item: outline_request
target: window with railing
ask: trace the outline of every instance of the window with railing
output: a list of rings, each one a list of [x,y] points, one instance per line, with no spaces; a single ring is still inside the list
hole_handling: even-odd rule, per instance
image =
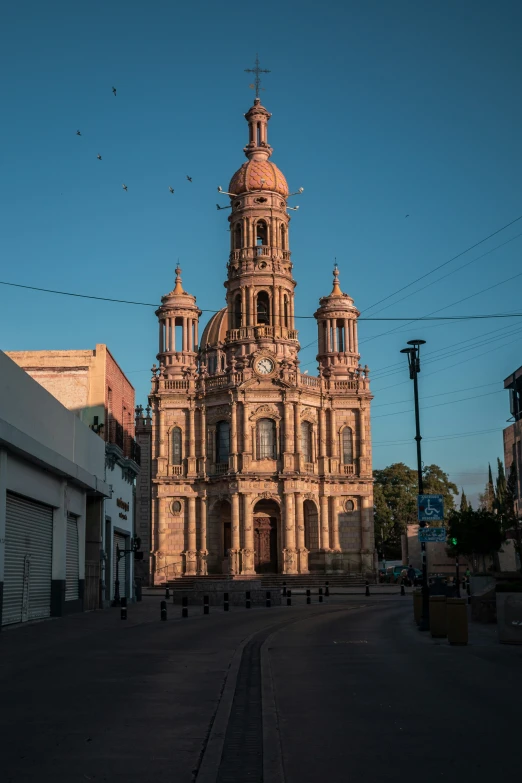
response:
[[[310,422],[305,421],[301,423],[300,439],[301,451],[304,463],[312,463],[312,444],[313,428]]]
[[[353,464],[353,435],[351,427],[345,427],[342,432],[342,460],[344,465],[349,465]]]
[[[226,421],[219,421],[216,426],[216,447],[215,451],[216,457],[215,462],[223,464],[228,463],[230,448],[230,424]]]
[[[180,427],[174,427],[171,434],[171,461],[173,465],[182,465],[182,432]]]
[[[257,430],[257,453],[258,459],[277,459],[277,440],[276,423],[273,419],[263,418],[258,421]]]

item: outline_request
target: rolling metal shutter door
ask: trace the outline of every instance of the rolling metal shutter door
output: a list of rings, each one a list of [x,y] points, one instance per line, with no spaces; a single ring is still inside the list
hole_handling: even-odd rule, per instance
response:
[[[4,586],[2,624],[6,624],[41,618],[50,617],[51,599],[53,514],[50,507],[7,493],[6,514],[6,536]]]
[[[77,600],[79,597],[79,554],[78,525],[76,517],[68,516],[67,523],[66,567],[66,586],[65,601]]]
[[[120,597],[127,597],[126,588],[126,565],[127,555],[120,558],[118,566],[119,591]],[[121,552],[126,549],[126,537],[120,534],[116,533],[114,535],[114,568],[113,566],[114,579],[116,579],[116,549],[117,545]],[[113,589],[114,591],[114,584]]]

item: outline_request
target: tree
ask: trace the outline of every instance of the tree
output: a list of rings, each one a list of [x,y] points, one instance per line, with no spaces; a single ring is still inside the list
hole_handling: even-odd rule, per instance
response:
[[[468,503],[467,497],[463,489],[463,487],[461,491],[460,507],[460,511],[466,511],[470,506],[469,501]]]
[[[448,519],[448,531],[447,536],[449,543],[447,550],[449,556],[456,557],[462,555],[473,560],[480,554],[483,558],[484,571],[485,569],[485,556],[495,554],[500,548],[505,536],[503,532],[500,517],[492,512],[482,509],[475,511],[469,508],[465,511],[452,511]]]
[[[395,463],[382,470],[374,471],[375,486],[374,493],[375,526],[377,546],[388,559],[399,559],[401,555],[401,535],[406,532],[407,525],[417,523],[417,504],[418,484],[417,471],[410,468],[403,463]],[[424,493],[429,494],[443,494],[446,516],[454,507],[454,496],[458,494],[457,486],[449,481],[448,475],[436,464],[423,467]]]
[[[491,466],[492,465],[488,464],[488,481],[486,485],[484,493],[479,495],[480,504],[480,508],[485,511],[492,512],[494,508],[495,500],[495,491],[493,481]]]
[[[522,532],[519,520],[517,516],[515,503],[517,496],[517,475],[515,463],[513,461],[506,485],[506,489],[502,506],[500,510],[502,528],[506,531],[514,530],[514,546],[520,560],[522,569]]]
[[[503,462],[497,457],[497,467],[498,473],[496,483],[495,497],[493,507],[499,513],[503,513],[505,504],[507,487],[506,484],[506,479]]]

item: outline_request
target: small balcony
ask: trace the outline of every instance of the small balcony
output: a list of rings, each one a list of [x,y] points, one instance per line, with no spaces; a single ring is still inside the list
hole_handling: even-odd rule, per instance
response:
[[[355,475],[356,473],[356,468],[355,464],[344,464],[340,466],[341,468],[341,473],[345,475]]]
[[[228,462],[226,463],[216,463],[211,467],[213,467],[213,471],[212,471],[214,475],[222,475],[226,474],[229,470],[229,466]]]

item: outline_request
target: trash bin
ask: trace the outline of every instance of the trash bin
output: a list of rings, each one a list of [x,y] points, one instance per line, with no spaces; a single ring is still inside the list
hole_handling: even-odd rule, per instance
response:
[[[137,602],[143,601],[142,600],[142,580],[140,577],[136,577],[135,580],[135,597]]]
[[[432,595],[429,600],[430,622],[430,629],[432,637],[437,638],[445,638],[447,634],[447,625],[446,596],[440,595]]]
[[[414,622],[419,625],[422,615],[422,589],[413,589],[413,602]]]
[[[447,607],[447,631],[448,641],[453,645],[468,645],[468,626],[467,603],[467,599],[463,598],[448,598],[446,603]]]

